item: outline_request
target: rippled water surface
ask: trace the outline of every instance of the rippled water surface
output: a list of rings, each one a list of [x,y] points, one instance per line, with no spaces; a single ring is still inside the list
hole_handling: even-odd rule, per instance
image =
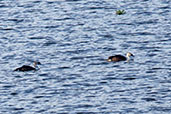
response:
[[[149,114],[171,114],[171,1],[169,0],[77,0],[0,0],[0,65],[1,69],[0,76],[0,113],[5,114],[39,114],[102,114],[136,114],[140,113]],[[135,55],[134,60],[129,62],[107,62],[105,59],[112,55],[119,54],[124,54],[130,52]],[[40,70],[28,72],[13,72],[14,69],[25,64],[31,65],[33,61],[39,61],[43,64],[39,66]],[[116,10],[126,10],[125,15],[116,15]]]

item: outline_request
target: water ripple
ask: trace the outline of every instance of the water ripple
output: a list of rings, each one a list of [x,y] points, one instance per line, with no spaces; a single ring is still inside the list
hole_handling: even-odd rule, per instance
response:
[[[21,0],[16,2],[10,0],[0,1],[0,52],[1,50],[0,63],[1,70],[0,77],[0,108],[0,113],[5,113],[9,114],[16,113],[31,113],[86,114],[106,114],[110,113],[114,114],[141,113],[163,113],[168,114],[171,112],[170,107],[170,79],[171,63],[170,58],[171,54],[170,25],[170,1],[159,1],[153,2],[146,0],[141,0],[138,2],[134,0],[128,1],[93,1],[89,0],[85,1],[81,0],[61,0],[55,1],[51,0],[43,1],[40,0],[28,1]],[[127,62],[123,61],[115,63],[105,61],[110,55],[121,54],[125,55],[128,51],[135,55],[134,60]],[[39,66],[40,70],[33,72],[13,72],[14,69],[25,64],[30,66],[33,61],[39,61],[43,64]],[[123,15],[116,15],[116,10],[124,10],[127,12]]]

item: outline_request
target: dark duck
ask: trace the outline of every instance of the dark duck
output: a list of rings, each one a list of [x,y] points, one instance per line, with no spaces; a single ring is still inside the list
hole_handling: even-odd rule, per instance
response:
[[[133,57],[135,56],[131,53],[129,52],[125,55],[127,56],[120,55],[116,55],[108,57],[107,61],[111,62],[111,61],[115,62],[124,61],[129,61],[130,60],[130,56],[134,56]]]
[[[33,64],[33,68],[32,66],[24,65],[20,67],[15,69],[14,71],[24,71],[22,72],[27,71],[34,71],[38,70],[37,64],[38,65],[42,64],[39,62],[34,62]]]

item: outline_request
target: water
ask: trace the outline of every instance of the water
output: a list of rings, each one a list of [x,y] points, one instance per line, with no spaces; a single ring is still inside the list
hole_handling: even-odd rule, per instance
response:
[[[170,114],[171,112],[171,37],[171,2],[168,0],[142,0],[138,1],[132,0],[108,0],[104,1],[100,0],[46,0],[42,1],[36,0],[22,0],[18,1],[10,0],[0,0],[0,65],[1,69],[0,76],[0,113],[7,114],[38,114],[36,113],[46,114],[135,114],[141,113],[148,114]],[[135,54],[134,61],[113,63],[106,62],[105,59],[114,54],[124,54],[128,52]],[[42,64],[37,72],[13,72],[14,69],[25,64],[32,64],[33,61],[40,61]],[[126,14],[122,15],[116,15],[115,11],[119,9],[125,9]]]

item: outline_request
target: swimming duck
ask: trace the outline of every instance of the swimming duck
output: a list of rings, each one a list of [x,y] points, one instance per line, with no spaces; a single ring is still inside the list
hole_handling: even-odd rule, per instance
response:
[[[125,60],[129,61],[130,60],[130,56],[135,56],[131,53],[129,51],[126,55],[126,57],[122,55],[117,55],[108,57],[107,61],[111,62],[110,61],[116,62],[121,61],[127,61]]]
[[[35,61],[33,64],[33,68],[32,66],[24,65],[21,67],[15,69],[14,71],[24,71],[22,72],[26,71],[30,71],[34,70],[34,71],[38,70],[37,67],[37,65],[40,65],[42,63],[38,62]]]

